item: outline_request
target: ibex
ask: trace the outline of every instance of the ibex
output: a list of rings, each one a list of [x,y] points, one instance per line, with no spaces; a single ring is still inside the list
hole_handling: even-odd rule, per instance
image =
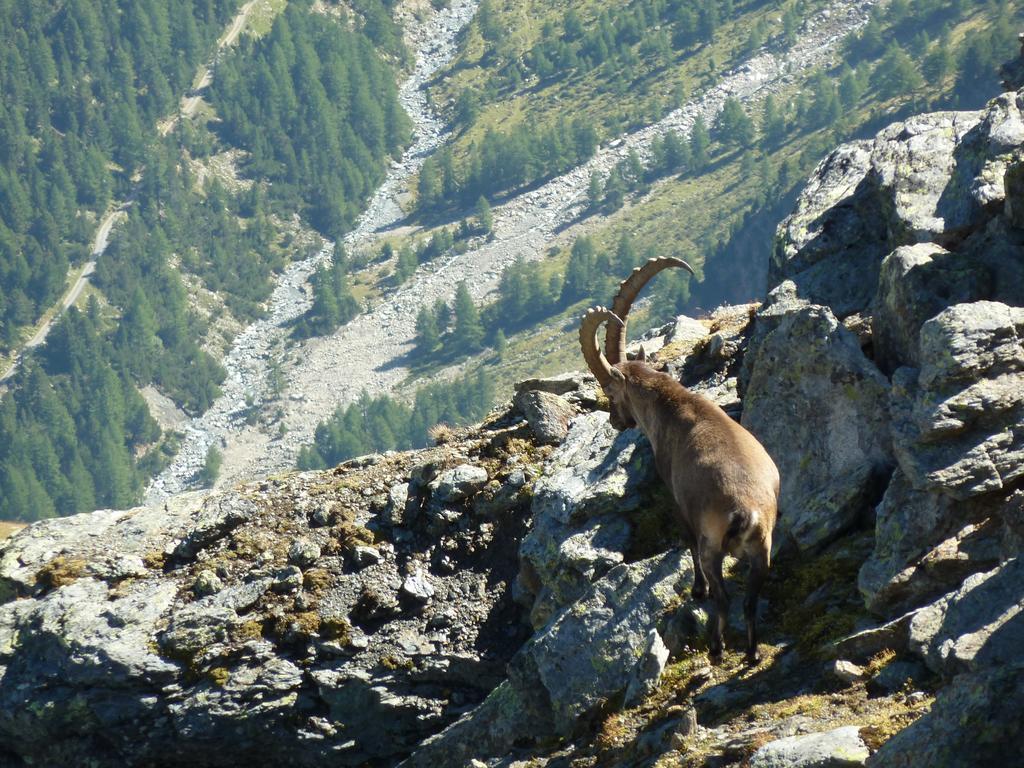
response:
[[[590,309],[582,319],[579,336],[585,360],[610,400],[610,424],[621,431],[638,425],[652,445],[658,472],[671,491],[684,531],[689,534],[695,574],[692,596],[701,601],[707,596],[709,584],[716,612],[709,625],[709,655],[715,664],[721,660],[729,600],[722,574],[723,555],[748,556],[751,561],[744,606],[747,634],[746,663],[755,664],[759,661],[756,626],[758,597],[769,568],[773,526],[776,519],[780,477],[773,461],[758,441],[712,401],[687,389],[672,377],[648,367],[642,349],[639,361],[626,360],[626,319],[636,295],[651,278],[666,267],[692,268],[679,258],[652,259],[637,269],[621,284],[611,310],[601,307]],[[606,322],[606,355],[600,351],[596,337],[597,329]]]

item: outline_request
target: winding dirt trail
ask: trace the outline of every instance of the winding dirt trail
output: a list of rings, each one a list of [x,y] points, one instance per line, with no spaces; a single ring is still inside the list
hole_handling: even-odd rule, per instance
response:
[[[113,227],[118,220],[125,216],[131,204],[130,200],[116,204],[101,220],[94,237],[90,260],[83,265],[75,281],[64,294],[56,310],[48,312],[40,322],[32,336],[22,346],[7,369],[0,377],[1,384],[14,375],[25,351],[39,346],[44,342],[55,321],[71,306],[77,301],[95,270],[97,258],[106,250]],[[257,0],[250,0],[242,7],[218,42],[214,55],[209,63],[202,66],[197,74],[198,81],[191,91],[192,95],[183,95],[179,112],[159,122],[157,128],[161,136],[166,136],[181,117],[192,118],[202,97],[197,91],[205,90],[212,82],[214,67],[218,56],[225,48],[236,43]]]
[[[92,258],[82,266],[77,278],[63,296],[56,311],[52,312],[41,321],[33,335],[24,344],[21,351],[0,378],[0,384],[13,376],[19,366],[23,351],[37,347],[44,342],[53,325],[69,307],[76,303],[94,271],[97,257],[105,251],[113,225],[124,215],[127,206],[121,205],[107,213],[101,221],[94,238],[91,252]]]
[[[807,20],[798,40],[787,52],[759,54],[735,70],[724,74],[718,84],[656,123],[631,134],[613,148],[603,147],[591,161],[494,209],[495,237],[480,247],[421,267],[410,281],[331,336],[309,340],[287,355],[273,356],[268,345],[257,350],[260,357],[250,370],[263,368],[263,383],[271,356],[284,361],[285,391],[272,407],[283,409],[286,434],[275,437],[244,423],[245,408],[236,391],[235,409],[213,409],[189,428],[182,452],[173,466],[153,483],[148,500],[154,500],[183,489],[201,465],[208,446],[218,442],[225,449],[220,484],[227,484],[293,468],[300,447],[311,442],[316,425],[339,407],[355,400],[363,390],[375,394],[393,391],[409,374],[402,361],[414,345],[416,315],[421,307],[439,298],[450,299],[458,283],[464,279],[477,302],[495,289],[503,269],[520,256],[529,260],[540,259],[562,225],[571,221],[586,204],[586,189],[592,172],[606,173],[632,149],[644,157],[652,139],[671,130],[687,135],[699,115],[710,125],[728,97],[754,101],[831,58],[846,35],[864,25],[875,0],[836,0],[825,10]],[[402,186],[400,178],[390,177],[364,217],[373,227],[361,226],[346,241],[364,242],[401,215],[394,192]],[[247,393],[258,404],[272,400],[256,374]],[[412,149],[403,162],[423,161]]]

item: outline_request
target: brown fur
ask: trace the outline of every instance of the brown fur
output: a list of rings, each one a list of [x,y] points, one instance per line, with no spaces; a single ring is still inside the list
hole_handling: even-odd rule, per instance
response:
[[[751,562],[745,605],[747,624],[747,659],[752,663],[757,661],[756,616],[758,594],[769,567],[773,528],[777,513],[779,474],[771,458],[757,440],[714,403],[687,389],[670,376],[654,371],[642,362],[631,361],[612,365],[610,379],[604,387],[611,402],[611,424],[620,429],[638,426],[648,438],[654,451],[658,471],[673,495],[683,527],[690,534],[695,571],[694,596],[701,599],[709,584],[717,609],[711,628],[710,648],[712,659],[721,656],[723,631],[730,603],[721,572],[723,554],[749,558]]]

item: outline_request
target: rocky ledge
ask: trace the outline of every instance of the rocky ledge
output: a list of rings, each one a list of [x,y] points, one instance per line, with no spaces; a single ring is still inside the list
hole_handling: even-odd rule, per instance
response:
[[[702,650],[705,610],[687,597],[692,573],[644,437],[610,428],[595,381],[581,374],[527,382],[480,427],[444,432],[433,449],[362,458],[326,472],[288,475],[214,494],[178,496],[162,506],[96,513],[36,524],[7,539],[0,551],[0,755],[8,765],[223,766],[239,764],[415,766],[624,765],[878,766],[1015,764],[1024,680],[1024,292],[1024,96],[1010,92],[978,112],[922,115],[835,151],[821,163],[777,236],[772,289],[761,306],[724,307],[704,319],[677,318],[646,339],[657,364],[721,404],[760,438],[778,463],[783,479],[774,568],[766,592],[763,663],[747,670],[736,652],[710,668]],[[739,616],[732,616],[731,648],[738,645]],[[741,591],[741,567],[729,579]]]

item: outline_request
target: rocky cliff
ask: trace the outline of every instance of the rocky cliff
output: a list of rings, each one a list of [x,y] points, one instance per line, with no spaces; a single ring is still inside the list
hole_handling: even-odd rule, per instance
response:
[[[773,287],[760,306],[725,307],[700,321],[680,316],[644,341],[656,363],[724,406],[760,438],[778,463],[783,480],[776,558],[765,604],[764,663],[748,671],[736,652],[712,669],[701,648],[706,613],[687,597],[692,571],[642,435],[611,430],[594,380],[578,374],[526,383],[479,428],[442,432],[434,449],[358,459],[328,472],[286,475],[216,494],[178,496],[162,506],[96,513],[33,525],[4,542],[0,555],[0,756],[7,765],[179,766],[282,765],[531,765],[976,766],[1019,760],[1024,674],[1024,309],[1024,95],[1008,92],[979,112],[925,114],[838,149],[820,164],[779,233],[771,268]]]

